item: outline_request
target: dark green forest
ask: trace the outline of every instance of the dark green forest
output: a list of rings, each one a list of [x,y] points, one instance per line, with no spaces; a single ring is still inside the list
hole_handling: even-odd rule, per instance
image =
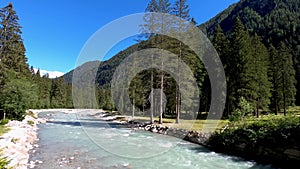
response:
[[[65,83],[63,78],[50,79],[47,74],[41,77],[39,69],[36,73],[31,65],[31,68],[27,63],[27,58],[25,54],[26,50],[23,43],[21,26],[19,23],[19,18],[11,3],[0,9],[0,118],[5,118],[21,120],[24,116],[26,109],[33,108],[31,109],[40,108],[59,108],[72,107],[71,93],[71,88]]]
[[[243,110],[243,105],[250,105],[247,113],[258,117],[262,114],[287,114],[287,108],[291,106],[300,105],[300,82],[300,48],[299,43],[300,25],[299,16],[300,3],[295,0],[241,0],[207,22],[198,26],[211,40],[221,59],[226,73],[227,87],[226,109],[223,114],[224,118],[234,118],[235,115],[239,116]],[[166,95],[167,103],[165,111],[157,110],[150,110],[154,117],[169,117],[176,118],[178,123],[180,118],[200,118],[204,117],[209,110],[211,100],[211,90],[209,78],[204,65],[191,49],[181,42],[175,39],[157,34],[147,34],[141,31],[142,38],[134,45],[119,53],[107,61],[96,61],[86,63],[76,69],[83,69],[95,64],[101,65],[95,70],[86,69],[98,72],[95,83],[98,108],[109,110],[116,110],[111,97],[110,87],[113,74],[120,63],[128,56],[134,52],[149,48],[160,48],[174,53],[190,67],[196,79],[200,94],[200,107],[197,113],[184,111],[185,105],[181,105],[181,94],[178,89],[181,84],[177,84],[171,75],[160,69],[147,70],[139,73],[130,84],[129,93],[133,107],[123,106],[131,115],[143,115],[151,106],[150,98],[152,89],[157,89]],[[41,76],[39,71],[35,72],[27,63],[21,28],[18,17],[11,4],[0,10],[0,70],[0,112],[3,118],[22,119],[25,110],[31,108],[73,108],[72,91],[72,80],[73,70],[60,78],[50,79],[47,75]],[[198,24],[189,13],[189,6],[185,0],[179,0],[172,4],[167,0],[151,0],[144,12],[158,12],[172,14],[182,18],[194,24]],[[150,29],[151,22],[160,22],[153,20],[149,14],[145,19],[146,26],[141,26],[141,30]],[[80,106],[85,109],[91,107],[85,103]],[[121,101],[115,104],[122,104]]]
[[[286,115],[287,107],[292,106],[299,105],[299,84],[296,80],[300,81],[299,76],[300,72],[299,65],[299,33],[300,29],[299,16],[299,2],[294,0],[279,1],[255,0],[243,0],[230,7],[207,22],[198,27],[207,34],[219,54],[225,69],[227,81],[227,91],[226,108],[224,114],[225,119],[241,109],[240,105],[244,102],[250,105],[250,109],[249,113],[258,117],[261,113],[265,114],[269,113],[273,114],[277,114],[281,113]],[[121,62],[125,58],[133,52],[149,48],[162,48],[178,55],[192,70],[197,80],[198,86],[201,91],[200,96],[200,108],[199,112],[207,112],[210,105],[211,92],[209,78],[204,66],[201,62],[189,48],[175,39],[153,34],[151,35],[145,35],[147,40],[142,40],[137,44],[121,52],[111,59],[101,63],[97,72],[97,81],[96,83],[100,96],[104,93],[109,93],[111,79],[116,68]],[[160,70],[150,70],[139,73],[131,83],[130,94],[131,102],[143,112],[134,112],[142,114],[145,109],[149,109],[150,104],[148,99],[152,88],[161,90],[165,93],[168,100],[166,110],[162,115],[174,117],[180,112],[180,104],[178,100],[180,93],[177,92],[178,85],[167,73]],[[189,8],[185,1],[179,1],[173,5],[168,1],[159,1],[151,0],[145,12],[163,12],[180,16],[194,24],[197,22],[189,15]],[[99,104],[102,106],[109,109],[113,107],[109,94],[104,97],[100,97]],[[65,75],[66,81],[70,83],[72,78],[72,72]],[[128,112],[132,112],[134,108],[128,107]],[[87,66],[93,63],[89,63],[83,66]],[[147,18],[146,23],[151,19]],[[161,112],[156,112],[157,116]],[[142,80],[143,84],[139,84]]]

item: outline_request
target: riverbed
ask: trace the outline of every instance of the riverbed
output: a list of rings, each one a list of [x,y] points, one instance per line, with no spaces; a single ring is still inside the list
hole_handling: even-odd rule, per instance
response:
[[[44,169],[64,168],[65,169],[118,169],[127,168],[138,169],[142,168],[153,169],[158,169],[162,168],[167,169],[214,169],[218,168],[227,169],[272,169],[271,166],[261,165],[251,161],[246,161],[241,158],[220,154],[210,151],[204,147],[172,137],[164,135],[154,134],[149,132],[133,130],[125,127],[123,125],[112,122],[102,121],[94,117],[89,110],[79,110],[74,113],[69,113],[57,111],[47,111],[39,113],[39,118],[47,118],[51,121],[39,125],[38,135],[39,139],[37,143],[38,147],[31,151],[29,168]]]

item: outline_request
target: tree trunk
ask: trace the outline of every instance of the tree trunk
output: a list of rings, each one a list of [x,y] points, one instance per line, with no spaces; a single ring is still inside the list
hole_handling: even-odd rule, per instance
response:
[[[154,81],[153,68],[151,70],[151,91],[150,96],[151,94],[150,99],[151,105],[150,110],[151,108],[150,113],[150,123],[153,124],[154,122],[154,109],[153,111],[154,107],[154,96],[153,91],[154,93],[153,85]],[[153,62],[153,56],[152,54],[151,58],[152,64]]]
[[[132,110],[132,121],[134,119],[135,111],[135,100],[133,95],[133,99]]]
[[[278,109],[277,96],[275,96],[275,115],[278,115]]]
[[[259,100],[257,100],[256,109],[256,117],[259,118],[259,102],[258,104]]]
[[[284,106],[283,104],[284,108],[284,116],[286,116],[286,98],[285,89],[285,85],[284,70],[284,64],[283,66],[282,76],[283,86],[282,84],[283,88],[283,100]]]
[[[163,91],[164,85],[163,87],[164,80],[164,76],[162,71],[161,79],[161,83],[160,98],[160,113],[159,124],[162,124],[162,120],[163,110],[163,103],[164,105],[163,100]],[[163,66],[163,63],[162,64]]]

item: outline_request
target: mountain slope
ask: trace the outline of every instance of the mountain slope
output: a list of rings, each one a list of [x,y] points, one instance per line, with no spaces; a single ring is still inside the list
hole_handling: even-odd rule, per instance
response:
[[[215,30],[217,25],[219,24],[227,35],[232,31],[233,24],[238,16],[247,29],[251,34],[255,33],[262,37],[263,41],[268,48],[270,45],[277,46],[283,41],[289,48],[292,55],[293,55],[294,65],[296,71],[297,89],[296,104],[300,105],[300,0],[241,0],[241,1],[231,6],[207,22],[198,27],[204,32],[211,38]]]
[[[222,12],[207,22],[200,25],[199,28],[211,38],[217,25],[220,24],[222,28],[227,35],[230,33],[235,21],[238,16],[240,19],[251,34],[255,33],[262,37],[263,41],[268,48],[271,44],[276,46],[283,41],[289,48],[293,56],[294,64],[296,71],[296,78],[299,83],[297,85],[297,104],[300,104],[300,0],[241,0],[241,1],[232,5]],[[119,53],[107,61],[101,63],[98,70],[96,83],[100,86],[104,86],[109,84],[115,69],[122,61],[125,58],[137,49],[142,44],[136,44]],[[65,75],[66,81],[71,84],[72,81],[72,71]]]
[[[120,52],[116,55],[110,59],[106,61],[101,62],[99,61],[91,61],[87,62],[80,66],[76,68],[76,71],[80,71],[81,72],[85,70],[86,71],[90,71],[94,72],[97,71],[96,84],[100,86],[104,86],[109,84],[114,72],[116,68],[122,61],[125,58],[132,53],[137,50],[138,45],[133,45],[125,50]],[[75,70],[72,70],[64,75],[65,81],[67,83],[72,83],[72,79],[74,71]],[[84,75],[88,74],[88,72],[83,72],[85,73],[81,73]],[[98,68],[97,70],[93,70],[96,68]],[[91,69],[92,67],[92,71]]]

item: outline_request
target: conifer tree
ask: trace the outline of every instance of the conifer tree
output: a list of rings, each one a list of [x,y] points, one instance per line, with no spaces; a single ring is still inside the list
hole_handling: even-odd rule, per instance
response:
[[[65,107],[66,99],[66,89],[64,81],[64,78],[55,78],[57,79],[52,79],[50,94],[50,103],[51,107],[56,108],[60,108]]]
[[[287,106],[291,106],[294,105],[296,93],[296,87],[295,70],[293,66],[293,61],[290,52],[283,42],[281,42],[277,50],[272,45],[270,48],[270,62],[271,60],[270,72],[272,79],[272,100],[271,109],[275,111],[275,114],[278,114],[282,109],[285,116],[286,114],[286,110]]]
[[[252,57],[248,58],[248,60],[245,65],[245,69],[244,78],[246,83],[246,87],[244,90],[246,99],[253,105],[251,106],[255,108],[255,113],[258,118],[259,114],[260,109],[264,110],[268,110],[268,105],[269,107],[271,93],[270,92],[271,84],[268,78],[268,68],[270,64],[269,61],[269,57],[268,52],[266,48],[262,43],[260,38],[256,35],[254,35],[254,36],[251,40],[251,51]]]
[[[169,31],[168,28],[170,25],[170,18],[165,16],[164,14],[169,14],[171,9],[170,10],[170,5],[169,0],[159,0],[158,7],[160,13],[163,13],[160,17],[159,23],[160,22],[161,29],[160,33],[163,34],[160,36],[161,42],[161,48],[163,48],[165,42],[164,35],[165,34]],[[164,98],[164,57],[162,53],[161,55],[161,69],[160,88],[160,109],[159,124],[162,124],[163,113],[164,103],[163,96]]]
[[[281,77],[282,85],[282,94],[283,110],[285,116],[286,114],[286,112],[287,106],[291,106],[294,105],[296,93],[296,89],[295,70],[293,64],[292,55],[291,55],[289,50],[283,42],[281,42],[278,49],[278,53],[279,59],[283,60],[282,61],[281,63],[282,79]]]
[[[275,116],[276,115],[279,113],[280,109],[280,103],[279,105],[281,98],[279,97],[283,94],[281,94],[280,85],[282,81],[280,81],[281,74],[280,71],[281,60],[279,59],[278,52],[274,46],[271,46],[269,50],[270,60],[269,76],[271,77],[272,89],[272,95],[271,100],[270,109],[275,112]]]
[[[146,39],[147,37],[150,43],[150,47],[152,47],[156,45],[156,35],[152,32],[156,32],[157,26],[157,16],[152,12],[158,12],[159,9],[158,8],[157,0],[151,0],[148,5],[145,11],[146,12],[151,12],[144,15],[144,25],[142,25],[142,33],[146,34]],[[151,124],[154,123],[154,108],[153,110],[154,99],[153,92],[151,92],[150,95],[150,103],[152,106],[151,105],[150,116],[150,122]],[[155,90],[154,89],[154,73],[152,68],[151,70],[151,91]],[[153,55],[152,53],[151,57],[152,63],[153,61]],[[148,33],[151,32],[153,33]]]
[[[21,74],[28,75],[29,73],[28,66],[26,62],[27,60],[25,56],[25,49],[21,35],[22,34],[21,27],[18,23],[19,19],[15,11],[14,10],[12,3],[9,3],[8,5],[0,10],[0,59],[1,61],[7,69],[12,69],[16,72],[23,73]]]
[[[175,27],[179,28],[178,29],[179,37],[181,37],[181,35],[185,28],[184,23],[186,21],[190,21],[189,8],[189,7],[186,2],[186,0],[178,0],[174,2],[176,3],[175,4],[172,10],[172,14],[173,14],[181,19],[178,24],[177,22]],[[181,107],[181,97],[180,90],[179,90],[181,87],[180,73],[180,69],[179,64],[182,59],[182,42],[180,41],[178,46],[179,50],[178,63],[177,68],[178,80],[177,84],[178,83],[176,90],[176,123],[179,123]]]
[[[230,70],[228,66],[229,65],[228,61],[228,57],[230,57],[229,41],[223,31],[220,25],[218,25],[215,30],[213,39],[212,40],[214,47],[218,53],[223,65],[226,74]],[[226,102],[226,112],[224,115],[224,116],[228,116],[229,115],[231,110],[230,108],[229,95],[227,95]],[[208,92],[205,92],[206,95],[210,95],[210,90],[206,91]],[[229,82],[229,76],[228,74],[226,81]],[[211,87],[207,86],[205,86],[205,88],[209,88]],[[208,96],[206,96],[206,98],[211,98]],[[208,78],[205,79],[209,80]],[[230,90],[230,89],[231,88],[227,89]],[[207,102],[209,101],[204,101]],[[208,76],[207,74],[206,76]],[[208,84],[209,85],[209,81]],[[229,91],[228,93],[230,93]],[[206,105],[205,107],[207,107]]]
[[[239,100],[240,97],[244,97],[247,95],[246,86],[248,80],[246,77],[247,72],[246,71],[245,66],[250,57],[252,57],[251,50],[251,44],[250,37],[243,24],[239,18],[237,18],[237,19],[234,26],[230,41],[230,55],[228,58],[227,72],[226,73],[228,77],[229,75],[228,86],[229,90],[228,91],[229,99],[229,103],[233,105],[229,106],[234,110],[237,107]]]

